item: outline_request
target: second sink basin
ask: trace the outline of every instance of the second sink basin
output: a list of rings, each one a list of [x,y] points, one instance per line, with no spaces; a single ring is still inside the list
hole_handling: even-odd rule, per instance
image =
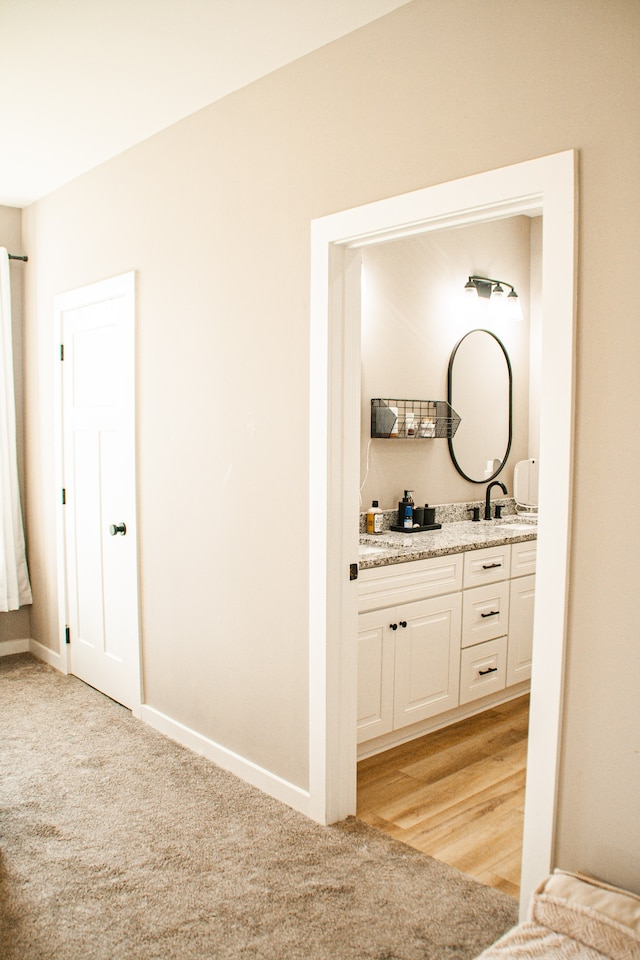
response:
[[[500,522],[493,525],[494,530],[495,529],[518,531],[535,532],[537,526],[533,523],[523,522]]]

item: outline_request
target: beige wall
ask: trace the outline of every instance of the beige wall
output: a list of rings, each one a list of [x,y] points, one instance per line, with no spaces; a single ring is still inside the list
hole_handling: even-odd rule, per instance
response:
[[[639,682],[636,476],[640,465],[638,429],[640,328],[628,283],[636,273],[640,208],[638,104],[640,100],[640,4],[620,0],[418,0],[204,110],[42,200],[25,213],[25,243],[31,258],[26,313],[29,542],[35,598],[31,630],[38,641],[56,649],[54,502],[51,495],[53,455],[51,297],[64,290],[133,269],[138,273],[138,397],[141,595],[146,702],[300,786],[307,781],[307,444],[308,424],[309,220],[347,207],[569,148],[580,151],[580,199],[575,480],[557,862],[640,890],[638,696]]]
[[[24,492],[24,435],[23,422],[24,418],[23,361],[23,276],[27,265],[19,261],[10,261],[10,271],[14,365],[14,380],[16,400],[16,432],[19,480],[24,515],[26,514]],[[28,640],[30,636],[30,607],[23,607],[16,611],[0,612],[0,656],[3,651],[3,643],[16,640]],[[0,246],[4,246],[9,252],[18,255],[22,255],[22,215],[20,210],[0,205]]]
[[[416,505],[472,501],[483,498],[485,486],[465,480],[454,468],[446,439],[391,441],[371,438],[371,397],[446,400],[448,367],[451,354],[459,339],[473,329],[488,328],[502,341],[511,361],[513,376],[513,441],[509,458],[499,477],[513,495],[513,467],[517,461],[528,457],[529,405],[529,302],[531,217],[520,216],[454,229],[429,233],[362,248],[363,294],[362,298],[361,377],[362,406],[361,429],[361,504],[365,511],[376,498],[383,510],[394,509],[405,488],[414,490]],[[523,309],[523,321],[493,320],[485,309],[489,302],[464,293],[464,285],[471,273],[504,280],[516,286]],[[482,442],[483,437],[476,430],[480,462],[504,454],[506,446],[507,403],[501,406],[505,440],[501,448]],[[473,371],[473,383],[481,383],[484,371],[476,366]],[[454,440],[458,458],[464,450],[460,433]],[[493,435],[488,427],[485,437]]]

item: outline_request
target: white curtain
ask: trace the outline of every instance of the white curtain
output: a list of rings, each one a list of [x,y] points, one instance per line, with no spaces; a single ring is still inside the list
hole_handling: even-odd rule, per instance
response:
[[[25,604],[32,603],[32,597],[26,561],[18,481],[16,437],[15,399],[14,386],[10,282],[8,253],[4,247],[0,247],[0,573],[0,611],[14,610]]]

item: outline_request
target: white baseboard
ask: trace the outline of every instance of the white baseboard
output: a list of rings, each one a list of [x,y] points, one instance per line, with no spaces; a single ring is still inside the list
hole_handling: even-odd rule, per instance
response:
[[[309,816],[310,797],[309,792],[291,783],[202,735],[147,705],[142,705],[136,715],[141,720],[170,738],[244,780],[268,795]],[[28,652],[61,672],[66,673],[64,658],[58,653],[31,639],[0,642],[0,656]]]
[[[17,639],[15,640],[10,640],[0,641],[0,656],[7,656],[22,653],[29,652],[31,640],[27,639]]]
[[[0,657],[23,653],[30,653],[35,657],[45,662],[49,665],[62,672],[66,672],[61,655],[57,652],[32,639],[18,639],[14,640],[0,641]]]
[[[196,732],[147,705],[142,705],[139,719],[196,753],[205,757],[224,769],[236,775],[268,795],[309,816],[309,792],[300,788],[228,749]]]
[[[60,653],[49,648],[34,640],[29,640],[29,652],[34,656],[63,673],[67,672],[64,660]]]

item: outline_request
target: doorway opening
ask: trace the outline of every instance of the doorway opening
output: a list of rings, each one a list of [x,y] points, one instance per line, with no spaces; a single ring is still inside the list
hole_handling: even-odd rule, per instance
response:
[[[405,487],[411,489],[417,506],[428,500],[440,519],[469,521],[472,513],[464,509],[484,500],[486,484],[497,475],[513,498],[515,463],[539,456],[539,357],[541,218],[522,215],[420,234],[362,248],[361,344],[360,533],[364,512],[374,498],[386,512],[384,525],[400,523],[393,510]],[[392,606],[391,594],[379,601],[360,595],[358,626],[358,780],[356,816],[376,828],[517,898],[519,890],[528,722],[528,685],[536,555],[517,579],[499,584],[499,594],[511,621],[492,626],[489,639],[475,647],[481,636],[465,637],[462,650],[444,615],[454,598],[443,596],[438,616],[419,610],[415,603],[401,606],[409,628],[392,633],[383,608]],[[446,398],[448,364],[462,341],[473,342],[473,349],[459,377],[457,395],[466,405],[453,404],[466,430],[456,432],[457,454],[466,458],[467,472],[460,474],[446,438],[394,440],[373,439],[370,427],[372,396]],[[509,278],[524,308],[518,323],[463,289],[470,271]],[[460,673],[459,659],[466,663],[493,656],[488,680],[467,690],[467,672]],[[503,453],[509,433],[509,450],[496,474],[493,455]],[[407,687],[407,657],[414,665],[414,678]],[[465,414],[482,410],[469,430]],[[407,537],[395,535],[398,546],[408,545]],[[403,565],[385,569],[402,576]],[[429,534],[437,548],[441,533]],[[410,688],[412,701],[400,709]],[[507,388],[505,356],[512,386]],[[445,595],[454,588],[449,584],[439,592]],[[483,696],[488,681],[493,694]]]
[[[356,662],[355,651],[357,582],[349,577],[358,555],[358,450],[360,387],[360,293],[359,248],[382,240],[524,213],[543,216],[543,337],[541,367],[545,390],[541,400],[539,560],[535,622],[521,890],[521,904],[526,904],[535,885],[548,873],[553,860],[553,850],[566,617],[572,451],[575,270],[576,153],[569,151],[385,200],[314,221],[312,225],[312,276],[310,496],[314,507],[310,517],[310,814],[322,822],[334,822],[356,812]]]

